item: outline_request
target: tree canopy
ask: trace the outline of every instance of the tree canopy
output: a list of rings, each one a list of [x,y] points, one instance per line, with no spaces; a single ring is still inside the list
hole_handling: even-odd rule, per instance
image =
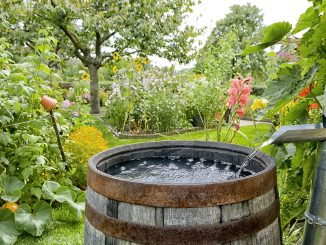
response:
[[[249,74],[261,79],[265,77],[265,60],[263,51],[246,57],[241,57],[240,55],[245,48],[249,45],[260,40],[262,34],[263,24],[263,15],[257,7],[249,4],[245,5],[234,5],[230,7],[231,12],[227,14],[224,18],[216,22],[216,24],[200,53],[197,59],[196,69],[200,72],[205,72],[213,69],[216,71],[218,79],[227,80],[238,74],[248,75]]]
[[[79,58],[89,71],[91,80],[91,113],[99,113],[98,82],[98,69],[112,61],[114,52],[121,56],[126,56],[136,53],[141,56],[154,55],[181,62],[188,62],[191,58],[191,46],[196,35],[195,27],[182,25],[185,15],[192,10],[192,6],[197,2],[190,0],[161,1],[157,0],[144,1],[124,0],[100,1],[94,0],[84,1],[78,0],[66,1],[62,0],[18,1],[13,2],[5,0],[2,4],[3,8],[11,9],[4,17],[7,21],[9,26],[17,31],[28,33],[37,33],[38,29],[46,27],[51,27],[54,34],[59,41],[58,51],[66,55]],[[24,9],[19,15],[15,16],[13,9]],[[24,37],[22,43],[27,44],[31,40]]]

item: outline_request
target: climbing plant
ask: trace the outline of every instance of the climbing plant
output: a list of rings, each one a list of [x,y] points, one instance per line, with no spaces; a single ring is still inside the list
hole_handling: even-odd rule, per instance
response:
[[[325,106],[323,97],[326,80],[326,41],[325,37],[326,29],[326,17],[325,15],[326,5],[325,1],[316,0],[312,0],[312,6],[307,9],[300,17],[296,25],[293,29],[291,24],[286,22],[281,22],[275,23],[268,27],[264,30],[262,40],[254,46],[249,46],[244,50],[243,55],[253,53],[264,49],[279,42],[289,43],[294,41],[298,43],[297,48],[298,61],[292,62],[285,62],[280,65],[278,71],[273,75],[265,95],[271,102],[264,117],[269,117],[273,119],[277,129],[279,126],[291,124],[314,123],[322,122],[322,108]],[[294,223],[303,219],[304,210],[306,209],[314,166],[313,166],[316,155],[317,147],[317,143],[301,143],[299,144],[288,144],[283,146],[275,147],[273,153],[278,163],[279,181],[282,206],[282,226],[286,227]],[[303,34],[299,41],[291,36],[303,31]]]

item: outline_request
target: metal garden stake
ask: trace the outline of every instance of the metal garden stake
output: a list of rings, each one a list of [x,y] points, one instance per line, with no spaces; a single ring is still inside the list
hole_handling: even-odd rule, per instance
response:
[[[57,101],[54,99],[47,96],[43,96],[41,99],[41,104],[46,111],[50,113],[51,118],[56,136],[57,140],[57,142],[61,155],[63,162],[66,162],[66,157],[64,153],[58,130],[56,121],[54,115],[53,111],[57,104]],[[67,169],[69,169],[69,165],[67,163]]]

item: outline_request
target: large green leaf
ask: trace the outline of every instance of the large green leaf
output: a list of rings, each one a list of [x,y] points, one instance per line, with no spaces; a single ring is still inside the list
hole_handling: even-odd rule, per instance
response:
[[[306,12],[301,15],[296,26],[292,32],[291,34],[295,34],[312,26],[318,19],[319,13],[317,9],[313,7],[311,7],[307,9]]]
[[[51,222],[51,214],[52,210],[50,205],[46,202],[41,200],[34,205],[34,207],[32,211],[28,204],[21,204],[17,210],[15,214],[15,220],[18,228],[24,230],[30,234],[34,236],[39,236],[43,233],[45,225]]]
[[[3,199],[5,201],[10,202],[14,202],[18,201],[20,197],[22,192],[20,190],[16,190],[12,192],[6,192],[1,195],[1,199]]]
[[[268,47],[273,45],[279,41],[281,41],[286,34],[290,32],[292,26],[290,23],[286,22],[277,22],[265,28],[263,32],[263,37],[260,43],[256,45],[252,46],[246,47],[242,54],[243,55],[245,55],[260,51]]]
[[[42,189],[44,197],[53,201],[55,200],[61,203],[67,201],[73,201],[73,198],[70,189],[66,186],[60,186],[60,184],[56,182],[50,181],[48,181],[44,183]]]
[[[289,112],[285,115],[283,120],[289,123],[290,124],[302,124],[306,122],[306,121],[309,117],[308,110],[307,110],[309,103],[310,100],[304,100],[302,101],[301,101],[291,108],[290,108]]]
[[[17,236],[21,234],[20,233],[17,229],[15,223],[14,214],[8,209],[0,209],[0,245],[10,245],[15,243],[17,239]]]
[[[280,67],[277,73],[277,79],[271,81],[265,94],[265,96],[273,105],[276,101],[283,100],[287,100],[291,97],[293,98],[297,97],[299,92],[308,85],[312,82],[315,75],[319,68],[317,64],[313,65],[302,79],[301,72],[301,67],[298,65],[293,65],[285,64]]]
[[[6,201],[11,202],[15,202],[20,198],[21,194],[21,190],[25,185],[23,181],[14,176],[5,175],[1,175],[0,178],[0,191],[2,191],[1,198]]]
[[[24,182],[17,178],[18,177],[6,175],[2,175],[1,177],[0,175],[0,187],[4,189],[5,191],[6,192],[11,193],[9,192],[13,192],[16,190],[20,190],[25,186]]]
[[[76,199],[76,201],[68,201],[64,203],[63,204],[63,208],[69,210],[70,215],[74,216],[77,220],[81,220],[83,217],[83,213],[85,209],[85,192],[82,192]]]

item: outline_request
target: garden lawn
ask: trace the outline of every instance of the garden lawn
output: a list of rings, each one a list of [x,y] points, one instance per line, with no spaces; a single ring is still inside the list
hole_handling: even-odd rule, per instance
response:
[[[16,244],[21,245],[60,245],[76,245],[83,244],[83,240],[84,226],[83,222],[68,222],[64,220],[69,220],[69,214],[66,210],[58,208],[53,211],[53,221],[51,225],[47,226],[43,235],[39,239],[30,235],[24,235],[19,237]],[[206,140],[207,136],[209,141],[216,141],[216,131],[214,130],[192,132],[178,135],[164,136],[154,139],[119,139],[115,137],[107,130],[106,126],[101,121],[94,117],[95,126],[101,130],[105,138],[108,140],[110,148],[117,146],[142,142],[169,140]],[[271,126],[268,124],[259,124],[256,129],[254,126],[245,126],[241,127],[240,132],[235,137],[233,143],[236,144],[253,147],[257,146],[262,142],[256,140],[257,136],[264,136],[269,131]],[[271,147],[265,147],[264,150],[266,153],[270,153]]]

